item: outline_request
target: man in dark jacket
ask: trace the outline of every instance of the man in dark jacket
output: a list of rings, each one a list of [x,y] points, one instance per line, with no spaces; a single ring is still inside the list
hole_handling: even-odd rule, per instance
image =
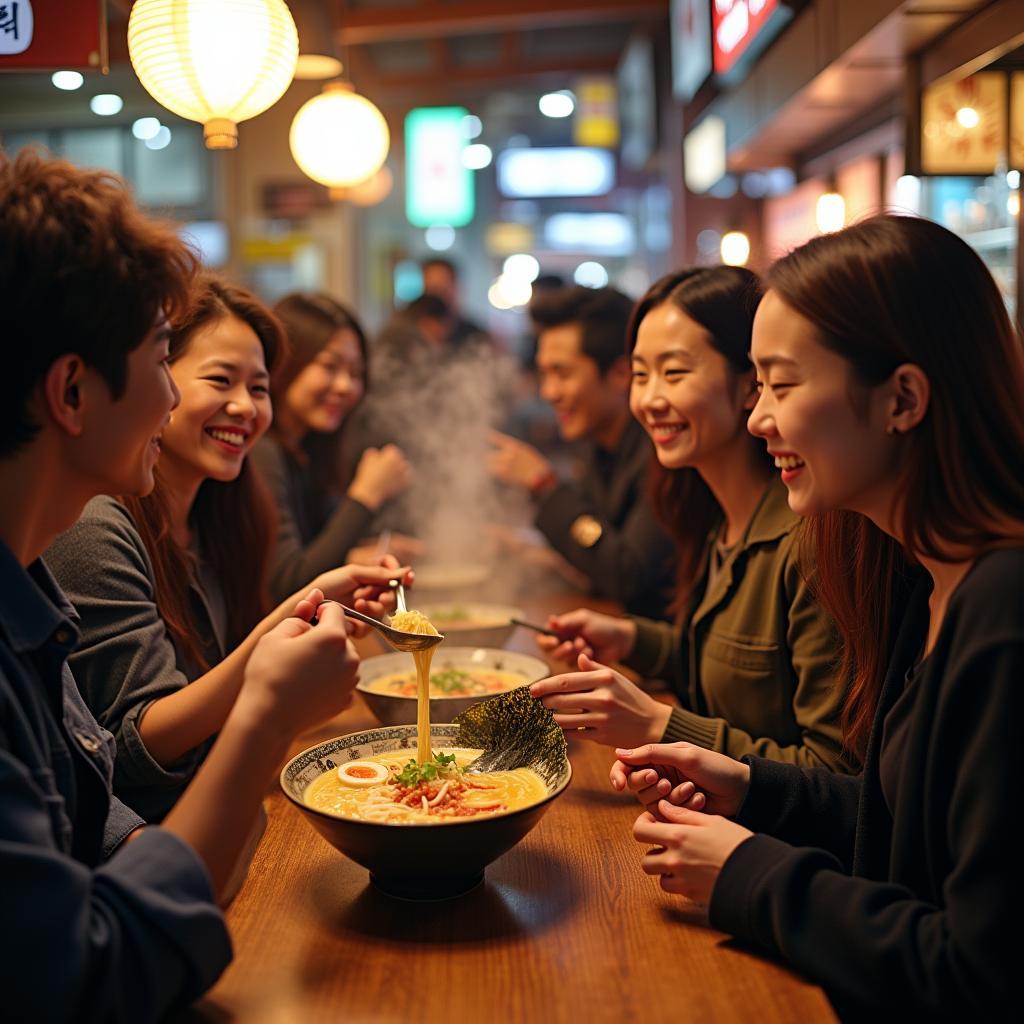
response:
[[[625,354],[625,335],[633,303],[616,289],[572,287],[550,293],[531,307],[531,316],[540,328],[537,359],[542,395],[554,408],[563,440],[582,443],[581,470],[576,480],[559,480],[550,462],[534,447],[500,433],[493,433],[489,464],[492,475],[505,483],[528,490],[535,500],[535,524],[555,550],[590,580],[595,594],[621,602],[629,612],[663,619],[675,575],[674,544],[656,521],[647,494],[647,477],[651,456],[650,441],[629,412],[630,365]]]

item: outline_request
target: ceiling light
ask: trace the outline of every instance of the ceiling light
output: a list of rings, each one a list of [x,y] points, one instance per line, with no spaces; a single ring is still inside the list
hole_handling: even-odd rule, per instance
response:
[[[574,280],[579,285],[592,288],[600,288],[608,285],[609,277],[607,271],[603,265],[595,261],[586,261],[578,265],[574,273]]]
[[[84,84],[84,77],[79,71],[65,70],[61,70],[53,73],[51,77],[52,84],[57,88],[66,91],[73,91],[78,89]]]
[[[509,277],[516,278],[530,282],[535,281],[539,275],[540,269],[539,263],[535,257],[529,254],[517,253],[507,257],[503,265],[503,275]]]
[[[298,80],[325,80],[338,77],[343,71],[342,62],[337,58],[327,54],[307,53],[299,53],[293,77]]]
[[[482,132],[483,127],[481,119],[477,116],[472,114],[468,114],[464,116],[462,123],[464,134],[467,139],[476,139]]]
[[[456,233],[453,227],[443,224],[436,224],[426,229],[424,237],[425,242],[429,248],[435,251],[445,251],[451,248],[455,241]]]
[[[386,159],[390,143],[389,128],[379,109],[366,98],[356,93],[350,85],[338,82],[326,85],[322,93],[306,102],[294,117],[289,134],[289,143],[292,155],[301,170],[313,180],[332,188],[346,188],[366,180],[378,171]]]
[[[482,170],[491,164],[493,155],[490,147],[484,144],[476,143],[465,147],[462,154],[462,160],[463,166],[471,170]]]
[[[562,90],[557,92],[548,93],[540,97],[538,105],[541,113],[550,118],[568,118],[575,110],[575,98],[569,90]]]
[[[161,150],[167,147],[172,140],[172,134],[170,130],[167,126],[161,126],[152,138],[145,140],[145,146],[151,150]]]
[[[118,114],[122,109],[124,104],[122,99],[118,94],[100,94],[93,96],[90,100],[90,110],[99,116],[112,116]]]
[[[750,244],[748,236],[743,231],[729,231],[722,237],[720,251],[721,260],[724,264],[732,266],[745,266],[750,254]]]
[[[845,201],[839,193],[831,191],[822,194],[818,199],[816,205],[816,223],[819,231],[823,233],[831,233],[841,230],[845,224],[846,214]]]
[[[130,61],[142,85],[157,101],[181,117],[202,123],[207,147],[219,150],[237,146],[237,124],[258,115],[277,102],[292,81],[298,54],[298,39],[294,21],[284,0],[234,0],[230,3],[213,3],[200,0],[138,0],[132,5],[127,32]]]
[[[970,129],[977,127],[980,121],[980,116],[975,108],[968,106],[960,107],[956,112],[956,120],[963,128]]]
[[[154,138],[161,128],[161,124],[158,118],[149,116],[136,119],[133,123],[131,129],[134,137],[141,141],[145,141]]]

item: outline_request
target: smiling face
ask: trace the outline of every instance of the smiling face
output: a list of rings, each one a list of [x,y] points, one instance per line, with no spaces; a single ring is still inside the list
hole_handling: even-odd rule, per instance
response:
[[[288,420],[296,425],[300,434],[308,432],[331,433],[338,429],[347,415],[365,392],[366,367],[358,338],[354,331],[344,328],[337,331],[311,362],[300,371],[286,389],[283,398]]]
[[[614,365],[603,375],[596,362],[581,350],[582,327],[577,322],[546,328],[539,337],[537,359],[541,395],[554,409],[563,439],[571,441],[598,437],[607,432],[624,413],[624,401],[628,378],[624,366]]]
[[[896,448],[888,434],[888,386],[868,387],[858,381],[850,363],[818,341],[814,325],[783,302],[775,292],[769,291],[758,308],[753,326],[752,355],[762,392],[748,422],[750,432],[765,439],[789,493],[789,506],[801,516],[842,509],[861,512],[879,523],[888,522],[899,479]]]
[[[169,333],[165,324],[152,330],[143,342],[128,355],[126,385],[123,395],[116,400],[111,397],[108,385],[96,370],[87,369],[82,380],[83,397],[90,412],[88,427],[76,441],[72,457],[75,469],[86,484],[88,496],[99,493],[137,495],[147,495],[154,487],[154,472],[161,450],[161,433],[179,400],[179,393],[167,367]]]
[[[162,436],[162,468],[178,479],[231,481],[239,475],[246,454],[271,423],[272,412],[269,391],[269,380],[262,344],[252,327],[236,317],[227,316],[208,323],[196,331],[170,369],[181,394],[181,402]]]
[[[640,324],[632,357],[631,412],[652,437],[659,462],[668,469],[695,468],[730,457],[733,447],[744,449],[750,444],[745,428],[746,414],[752,404],[752,373],[736,374],[724,356],[713,347],[708,331],[672,303],[665,302],[649,311]]]

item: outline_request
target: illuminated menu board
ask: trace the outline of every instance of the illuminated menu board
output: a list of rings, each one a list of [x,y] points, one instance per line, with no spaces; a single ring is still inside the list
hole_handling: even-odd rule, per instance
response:
[[[466,145],[465,120],[469,111],[461,107],[413,108],[405,119],[406,167],[406,217],[412,225],[425,228],[438,224],[460,227],[467,225],[473,218],[475,211],[475,194],[472,173],[463,163],[463,151]]]

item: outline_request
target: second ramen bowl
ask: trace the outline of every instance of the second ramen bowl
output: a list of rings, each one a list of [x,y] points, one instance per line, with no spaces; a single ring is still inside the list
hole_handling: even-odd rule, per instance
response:
[[[563,752],[546,782],[547,796],[538,802],[512,812],[435,824],[380,823],[341,817],[313,809],[303,802],[303,792],[317,778],[351,759],[371,759],[380,754],[406,748],[414,758],[417,736],[416,726],[399,726],[366,731],[332,739],[303,751],[286,764],[279,779],[284,792],[315,830],[340,852],[369,870],[372,883],[389,895],[412,900],[434,900],[450,898],[471,890],[482,881],[485,867],[515,845],[535,826],[552,802],[569,786],[572,768]],[[460,727],[455,724],[434,724],[430,729],[433,749],[457,747]]]
[[[479,682],[476,692],[432,695],[430,701],[430,721],[449,722],[469,707],[499,692],[533,682],[550,674],[547,664],[539,658],[501,649],[450,646],[446,643],[436,649],[431,668],[431,677],[439,676],[450,682],[458,678],[452,673],[463,673]],[[410,681],[415,679],[414,661],[409,654],[393,653],[368,658],[362,661],[357,689],[375,716],[385,725],[411,724],[416,722],[417,700],[414,686],[409,693],[388,692],[377,689],[387,677],[401,673]],[[485,681],[504,680],[502,689],[485,689]]]

